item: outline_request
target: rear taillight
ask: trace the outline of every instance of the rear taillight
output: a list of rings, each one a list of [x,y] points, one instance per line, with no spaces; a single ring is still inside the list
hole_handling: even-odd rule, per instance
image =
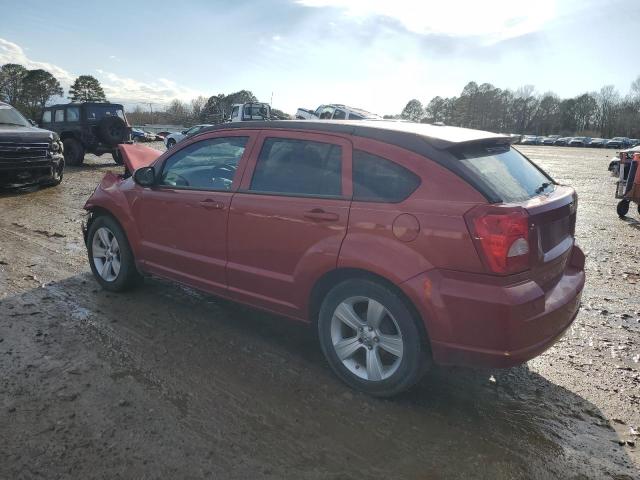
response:
[[[479,254],[490,272],[503,275],[516,273],[529,269],[530,265],[529,220],[527,212],[522,207],[507,207],[487,205],[482,205],[471,210],[465,214],[465,219]]]

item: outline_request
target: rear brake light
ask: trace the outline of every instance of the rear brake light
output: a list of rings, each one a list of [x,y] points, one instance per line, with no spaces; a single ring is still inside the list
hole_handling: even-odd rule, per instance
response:
[[[465,219],[479,254],[488,270],[497,274],[511,274],[527,270],[530,266],[529,221],[527,212],[521,207],[483,206],[474,208],[465,214]]]

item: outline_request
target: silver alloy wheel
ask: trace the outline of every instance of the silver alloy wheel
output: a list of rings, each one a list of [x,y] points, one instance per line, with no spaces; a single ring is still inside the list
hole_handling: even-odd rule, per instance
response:
[[[391,314],[382,304],[375,300],[364,296],[346,298],[336,309],[331,320],[331,338],[335,353],[349,371],[360,378],[371,381],[378,381],[387,379],[395,373],[402,361],[404,344],[398,324]]]
[[[100,227],[94,234],[92,241],[92,253],[94,265],[98,273],[102,279],[108,282],[115,281],[119,274],[121,266],[121,257],[120,248],[117,240],[112,231],[105,227]]]

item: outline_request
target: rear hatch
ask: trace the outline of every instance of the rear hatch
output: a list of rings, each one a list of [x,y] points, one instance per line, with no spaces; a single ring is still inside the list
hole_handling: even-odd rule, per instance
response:
[[[518,151],[506,144],[478,144],[457,147],[453,153],[458,157],[465,176],[491,200],[491,205],[481,207],[479,211],[472,211],[465,216],[479,254],[486,261],[488,249],[493,254],[500,251],[500,245],[510,255],[519,256],[522,261],[514,263],[512,270],[507,266],[502,272],[495,268],[496,262],[484,261],[491,273],[506,274],[526,272],[546,291],[552,288],[561,277],[571,254],[574,242],[577,202],[575,191],[570,187],[557,184],[550,176]],[[486,232],[496,226],[500,228],[502,215],[510,222],[520,222],[520,231],[509,224],[510,232],[502,238],[498,234],[493,244],[490,237],[494,232]],[[489,216],[493,223],[481,222]],[[514,240],[521,240],[518,244],[513,245]]]

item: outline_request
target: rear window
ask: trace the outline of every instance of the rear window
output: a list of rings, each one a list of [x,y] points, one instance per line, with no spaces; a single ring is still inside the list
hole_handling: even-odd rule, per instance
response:
[[[405,200],[420,185],[420,178],[412,172],[397,164],[381,157],[358,150],[353,151],[353,199],[357,201],[396,203]]]
[[[517,202],[526,200],[543,193],[548,193],[555,188],[553,180],[519,152],[513,148],[501,146],[497,147],[490,147],[484,146],[464,150],[456,153],[465,172],[475,183],[485,187],[504,202]]]
[[[43,113],[42,122],[45,123],[51,123],[51,111],[46,111]]]

